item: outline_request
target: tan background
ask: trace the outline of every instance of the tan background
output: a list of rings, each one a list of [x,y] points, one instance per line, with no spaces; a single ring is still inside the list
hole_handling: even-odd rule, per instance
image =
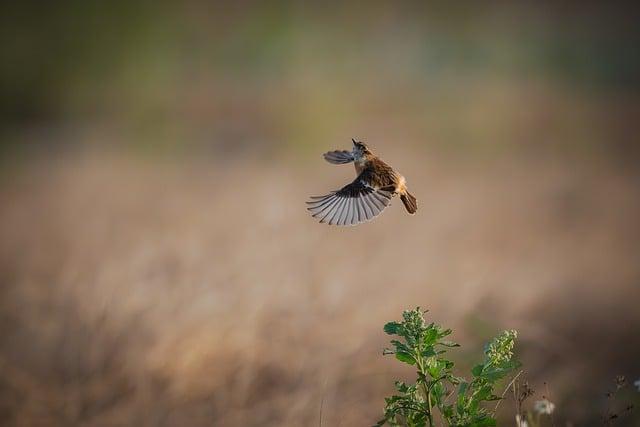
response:
[[[639,112],[636,10],[586,3],[574,7],[536,2],[513,3],[341,4],[313,6],[294,3],[215,5],[191,1],[162,5],[137,1],[112,3],[107,10],[83,1],[49,6],[24,4],[8,6],[1,23],[10,43],[3,43],[0,211],[0,422],[4,425],[320,425],[367,426],[377,421],[395,378],[410,378],[412,371],[380,353],[387,340],[381,326],[417,304],[430,310],[429,318],[455,329],[454,338],[464,345],[453,355],[463,374],[479,356],[483,342],[504,328],[520,330],[519,355],[539,398],[548,390],[557,407],[556,424],[598,425],[616,374],[640,378],[640,242],[640,206],[637,139]],[[306,197],[338,188],[353,178],[353,168],[332,166],[320,159],[324,150],[349,147],[352,136],[364,140],[405,176],[420,205],[417,216],[408,217],[397,200],[376,222],[344,230],[317,224],[305,212]],[[512,423],[513,403],[505,402],[501,414],[506,423]],[[638,398],[629,388],[619,403]]]

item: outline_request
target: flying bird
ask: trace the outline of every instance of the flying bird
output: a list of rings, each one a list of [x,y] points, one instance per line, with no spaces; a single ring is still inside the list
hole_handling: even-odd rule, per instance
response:
[[[339,190],[330,193],[324,196],[314,196],[307,202],[309,210],[314,218],[319,219],[320,223],[326,223],[331,225],[348,226],[355,225],[372,220],[390,205],[391,199],[398,194],[408,213],[413,215],[417,210],[417,202],[415,197],[408,191],[405,178],[375,155],[365,143],[352,139],[353,147],[352,151],[342,150],[331,151],[324,154],[324,159],[333,164],[343,164],[354,163],[357,176],[355,180]]]

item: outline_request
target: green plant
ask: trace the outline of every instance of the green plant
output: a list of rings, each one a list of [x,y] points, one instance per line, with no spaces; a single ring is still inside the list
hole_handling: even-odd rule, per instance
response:
[[[453,370],[454,363],[445,357],[447,349],[460,346],[454,342],[444,339],[453,332],[434,323],[427,324],[424,318],[424,312],[419,308],[403,311],[403,321],[386,323],[384,330],[387,334],[400,337],[391,341],[392,348],[383,350],[383,354],[394,354],[397,360],[417,368],[417,378],[414,384],[409,384],[399,381],[395,382],[397,393],[385,399],[384,418],[378,422],[377,426],[388,424],[394,426],[436,426],[439,419],[442,425],[453,427],[471,426],[475,427],[494,426],[496,422],[493,412],[484,407],[482,403],[502,399],[495,394],[496,383],[521,365],[512,357],[517,332],[513,330],[503,332],[485,346],[484,360],[472,369],[470,380],[454,375]]]

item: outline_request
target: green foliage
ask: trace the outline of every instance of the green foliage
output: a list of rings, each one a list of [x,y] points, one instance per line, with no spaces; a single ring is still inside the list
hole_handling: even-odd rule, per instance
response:
[[[401,338],[390,341],[392,348],[384,349],[383,354],[393,354],[398,361],[417,367],[417,378],[414,385],[396,381],[397,394],[385,399],[384,418],[379,421],[377,426],[385,425],[418,427],[425,426],[435,426],[438,419],[446,426],[455,427],[483,427],[496,425],[495,415],[481,404],[501,399],[495,393],[496,383],[521,365],[512,357],[517,332],[513,330],[503,332],[486,345],[483,360],[472,369],[470,380],[453,375],[454,363],[445,357],[447,350],[459,344],[443,339],[452,333],[451,329],[445,329],[434,323],[426,324],[424,317],[424,312],[419,308],[403,311],[403,321],[387,323],[383,328],[386,333]]]

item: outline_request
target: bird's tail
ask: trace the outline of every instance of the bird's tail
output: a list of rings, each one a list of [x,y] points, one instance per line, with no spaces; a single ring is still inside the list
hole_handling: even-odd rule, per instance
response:
[[[405,193],[400,196],[401,200],[403,203],[406,209],[409,214],[414,214],[417,210],[417,199],[411,194],[407,191],[405,191]]]

